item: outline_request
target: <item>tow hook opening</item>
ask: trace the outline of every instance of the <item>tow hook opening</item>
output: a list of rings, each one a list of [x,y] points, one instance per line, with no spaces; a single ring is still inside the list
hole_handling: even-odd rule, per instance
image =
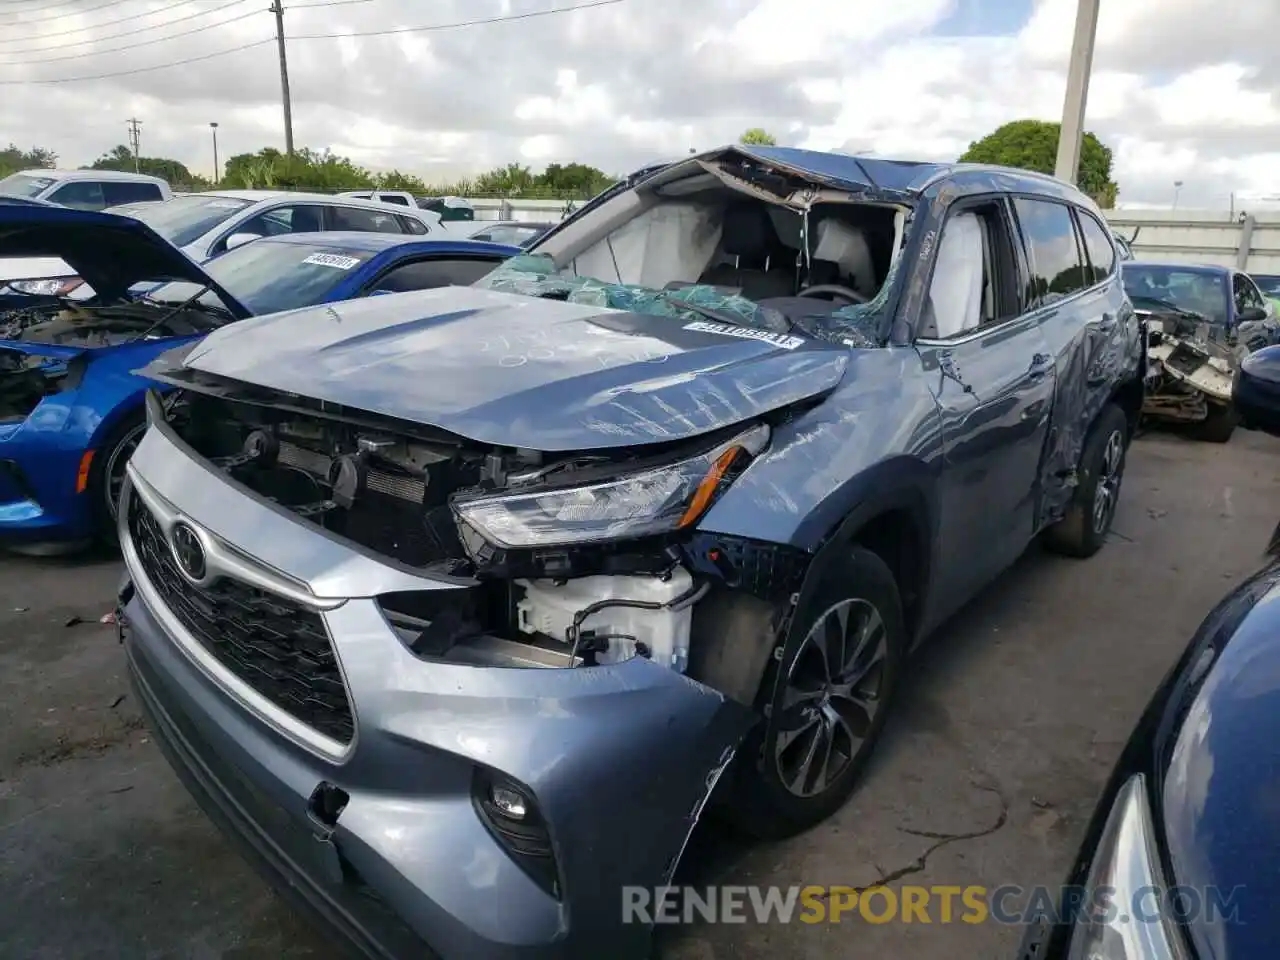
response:
[[[308,817],[316,828],[318,835],[322,834],[326,840],[337,824],[339,818],[350,800],[349,793],[327,781],[321,781],[314,789],[309,799],[307,807]]]

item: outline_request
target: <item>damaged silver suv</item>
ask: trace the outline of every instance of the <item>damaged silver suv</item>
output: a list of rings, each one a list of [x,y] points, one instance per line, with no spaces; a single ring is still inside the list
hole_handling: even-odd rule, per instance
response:
[[[119,518],[127,571],[118,618],[137,692],[159,741],[200,802],[270,875],[365,955],[462,958],[643,956],[651,931],[623,921],[623,887],[664,888],[708,802],[754,835],[781,836],[815,825],[846,801],[879,735],[910,649],[1012,562],[1035,536],[1076,557],[1098,551],[1111,524],[1142,391],[1143,338],[1118,278],[1116,246],[1092,202],[1050,177],[1001,169],[890,162],[783,149],[729,147],[646,171],[618,184],[475,285],[356,301],[250,319],[158,359],[144,372],[172,389],[148,397],[149,428],[130,463]]]

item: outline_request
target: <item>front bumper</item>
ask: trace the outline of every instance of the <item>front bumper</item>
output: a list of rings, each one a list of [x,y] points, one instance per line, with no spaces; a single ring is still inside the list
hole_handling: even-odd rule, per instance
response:
[[[389,565],[327,536],[246,492],[199,462],[165,424],[157,424],[134,453],[120,517],[129,516],[128,497],[160,503],[267,578],[279,578],[313,600],[340,664],[356,726],[349,745],[317,737],[207,656],[150,582],[123,518],[121,539],[133,593],[123,610],[130,669],[156,736],[196,797],[222,827],[246,842],[256,860],[366,955],[459,958],[547,958],[646,955],[651,931],[623,921],[623,886],[659,887],[668,879],[718,773],[753,719],[749,711],[707,688],[646,660],[580,669],[507,669],[422,661],[406,650],[373,596],[391,590],[456,588]],[[476,768],[499,772],[529,787],[547,823],[560,881],[559,899],[535,883],[482,822],[471,797]],[[309,802],[322,782],[338,787],[350,798],[333,826],[317,824]]]
[[[83,450],[63,448],[58,442],[60,435],[32,428],[30,417],[25,423],[0,424],[0,543],[17,544],[81,540],[91,536],[93,523],[87,497],[76,493],[75,484]]]

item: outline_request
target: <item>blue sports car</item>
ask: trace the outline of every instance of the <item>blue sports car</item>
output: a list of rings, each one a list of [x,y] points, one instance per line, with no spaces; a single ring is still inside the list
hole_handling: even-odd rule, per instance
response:
[[[372,233],[312,233],[263,238],[199,266],[142,223],[117,215],[42,206],[0,205],[0,258],[59,257],[71,266],[93,293],[76,299],[32,297],[29,304],[0,306],[0,544],[68,548],[113,535],[115,506],[126,460],[145,428],[144,393],[156,384],[133,373],[173,346],[249,316],[371,295],[470,283],[519,250],[506,245]]]

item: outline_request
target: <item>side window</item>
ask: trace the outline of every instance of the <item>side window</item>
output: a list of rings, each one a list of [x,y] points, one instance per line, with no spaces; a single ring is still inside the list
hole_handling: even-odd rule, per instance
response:
[[[1026,292],[1028,308],[1047,305],[1086,287],[1085,267],[1082,262],[1076,232],[1069,209],[1064,203],[1020,197],[1014,203],[1027,251],[1031,275]]]
[[[920,332],[922,337],[944,339],[966,334],[982,326],[997,324],[1019,314],[1017,270],[1009,222],[1002,201],[991,201],[958,209],[949,214],[944,224],[936,254]]]
[[[262,236],[275,236],[283,234],[301,232],[317,232],[322,230],[320,207],[309,205],[275,207],[250,218],[235,226],[228,232],[227,236],[238,233],[250,233]],[[225,250],[227,237],[223,236],[214,246],[211,252],[216,253]]]
[[[473,235],[469,238],[476,241],[490,242],[494,242],[494,231],[490,230],[485,230]]]
[[[494,269],[500,261],[474,258],[462,259],[446,259],[442,258],[414,262],[395,267],[372,284],[370,292],[389,293],[429,289],[446,286],[464,286],[469,285]]]
[[[416,235],[424,235],[429,232],[428,227],[421,221],[413,217],[402,216],[397,218],[399,221],[403,232]]]
[[[1077,209],[1076,211],[1091,270],[1091,285],[1100,283],[1111,275],[1116,259],[1116,252],[1109,232],[1087,211]]]
[[[163,199],[159,188],[156,184],[143,182],[106,182],[102,184],[106,206],[113,206],[128,203],[158,201]]]
[[[92,181],[72,181],[61,186],[50,195],[47,199],[68,207],[85,210],[101,210],[107,205],[104,197],[101,183]]]
[[[404,197],[392,194],[393,195],[381,195],[377,198],[383,202],[385,202],[405,206],[409,205]]]
[[[1246,275],[1236,273],[1233,278],[1236,306],[1237,312],[1249,307],[1253,307],[1265,309],[1265,302],[1252,280]]]
[[[398,217],[392,213],[385,213],[365,208],[333,206],[328,208],[329,222],[329,229],[339,231],[375,232],[382,233],[403,233]]]

